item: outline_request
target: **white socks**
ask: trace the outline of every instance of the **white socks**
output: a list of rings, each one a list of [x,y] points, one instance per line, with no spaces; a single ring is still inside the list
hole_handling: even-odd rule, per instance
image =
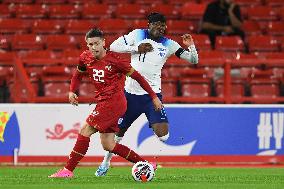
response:
[[[114,154],[107,151],[105,154],[102,164],[107,165],[105,166],[109,166],[110,165],[110,161],[113,155]],[[119,143],[122,139],[124,137],[119,137],[115,135],[115,138],[114,139],[116,143]]]
[[[160,141],[164,142],[167,141],[168,137],[169,139],[169,132],[165,135],[160,137],[156,136],[158,137]]]

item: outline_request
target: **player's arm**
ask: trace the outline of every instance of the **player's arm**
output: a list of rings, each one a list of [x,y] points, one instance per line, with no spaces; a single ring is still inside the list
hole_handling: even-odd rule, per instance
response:
[[[76,70],[73,75],[71,81],[69,95],[69,102],[73,105],[77,106],[78,104],[78,97],[76,93],[77,90],[78,92],[79,85],[86,71],[86,68],[84,64],[80,63],[79,64]]]
[[[121,36],[113,42],[110,46],[110,50],[114,52],[123,53],[139,52],[138,51],[138,46],[135,46],[134,44],[136,35],[137,35],[138,30],[133,30],[133,31],[126,35]]]
[[[148,83],[141,74],[136,71],[132,66],[130,70],[126,75],[136,80],[140,85],[149,95],[151,97],[156,111],[160,111],[161,110],[163,106],[162,103],[150,86]]]
[[[185,60],[193,64],[198,64],[198,54],[196,49],[192,38],[190,34],[186,34],[182,36],[183,42],[188,48],[189,49],[185,49],[180,46],[177,42],[173,41],[172,42],[170,50],[172,50],[177,57]]]

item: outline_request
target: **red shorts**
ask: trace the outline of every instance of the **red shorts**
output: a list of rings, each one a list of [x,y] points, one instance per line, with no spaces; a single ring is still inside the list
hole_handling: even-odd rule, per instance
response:
[[[88,117],[86,121],[89,125],[94,127],[101,133],[114,133],[119,131],[118,122],[119,118],[123,116],[126,111],[127,107],[127,102],[124,93],[122,92],[123,93],[118,93],[112,96],[112,98],[99,102],[97,104],[95,108],[91,114]]]

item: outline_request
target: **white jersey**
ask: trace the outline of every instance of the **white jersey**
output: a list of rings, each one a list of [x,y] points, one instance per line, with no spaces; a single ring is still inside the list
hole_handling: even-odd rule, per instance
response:
[[[194,45],[190,46],[188,51],[182,50],[181,46],[176,42],[172,40],[165,37],[161,37],[159,41],[155,41],[149,38],[148,29],[136,29],[131,32],[127,35],[121,36],[110,45],[110,50],[116,52],[131,52],[131,66],[141,74],[146,80],[152,88],[155,93],[161,93],[161,71],[166,61],[170,56],[178,51],[180,56],[179,57],[187,60],[193,63],[198,63],[198,56]],[[125,90],[129,93],[139,95],[149,94],[140,86],[138,82],[130,77],[127,77],[126,81]],[[138,53],[138,46],[142,43],[149,43],[153,46],[153,51],[145,53]]]

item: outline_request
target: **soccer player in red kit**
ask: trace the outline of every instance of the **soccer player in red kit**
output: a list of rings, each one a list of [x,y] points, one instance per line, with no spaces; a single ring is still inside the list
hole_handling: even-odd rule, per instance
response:
[[[129,76],[137,81],[145,91],[147,91],[151,97],[155,110],[160,111],[162,108],[162,103],[144,78],[136,71],[132,68],[129,61],[121,59],[117,53],[107,51],[104,47],[105,43],[103,32],[98,29],[91,29],[86,35],[85,37],[89,50],[84,51],[80,56],[78,67],[71,80],[69,99],[70,103],[74,105],[78,105],[78,98],[75,92],[78,88],[80,81],[84,75],[88,75],[96,89],[95,94],[96,107],[88,117],[85,124],[81,129],[74,147],[64,168],[49,176],[62,178],[73,177],[73,171],[79,162],[84,156],[88,149],[91,135],[99,131],[102,146],[105,150],[116,154],[131,162],[135,163],[139,161],[146,161],[123,144],[115,143],[114,139],[115,133],[119,131],[118,124],[118,120],[126,112],[127,102],[124,93],[125,76]]]

